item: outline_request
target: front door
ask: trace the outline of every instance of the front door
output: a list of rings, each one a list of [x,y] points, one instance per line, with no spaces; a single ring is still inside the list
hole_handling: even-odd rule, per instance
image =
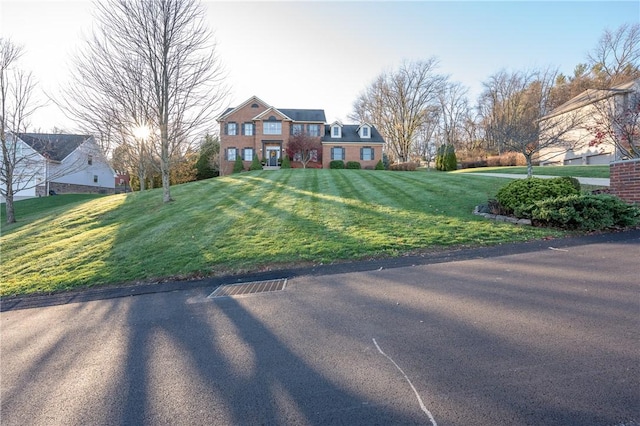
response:
[[[267,158],[266,165],[270,167],[274,167],[278,166],[278,160],[280,156],[280,148],[278,147],[272,146],[266,148],[267,154]]]

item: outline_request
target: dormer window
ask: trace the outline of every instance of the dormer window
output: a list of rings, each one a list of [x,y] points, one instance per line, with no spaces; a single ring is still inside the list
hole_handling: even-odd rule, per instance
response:
[[[360,127],[360,131],[359,131],[361,139],[362,138],[370,138],[370,127],[366,125],[364,125]]]
[[[331,124],[331,138],[342,138],[342,125],[339,121],[335,121],[335,122]]]

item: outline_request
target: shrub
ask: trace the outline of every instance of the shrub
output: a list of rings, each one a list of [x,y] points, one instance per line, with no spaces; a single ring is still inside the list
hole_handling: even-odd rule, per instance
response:
[[[253,171],[258,170],[262,170],[262,165],[257,156],[254,155],[249,170]]]
[[[340,160],[332,160],[329,164],[329,168],[332,169],[343,169],[345,168],[345,164],[344,161]]]
[[[418,168],[418,163],[414,162],[407,162],[403,163],[391,164],[389,170],[396,171],[414,171]]]
[[[236,156],[236,159],[234,163],[233,169],[233,173],[238,173],[244,171],[244,167],[242,159],[240,156]]]
[[[385,170],[384,164],[383,164],[382,160],[379,160],[375,167],[375,170]]]
[[[288,155],[286,154],[285,153],[281,161],[281,168],[284,169],[290,169],[291,167],[291,163]]]
[[[514,180],[500,189],[496,195],[496,199],[500,204],[503,210],[509,214],[513,214],[517,217],[529,218],[535,202],[547,199],[571,195],[576,195],[580,192],[575,188],[570,180],[562,178],[543,179],[533,177],[533,178]]]
[[[445,145],[442,145],[437,149],[436,154],[436,169],[440,171],[449,171],[457,169],[457,159],[455,153],[455,149],[453,145],[449,144]]]
[[[561,177],[558,179],[564,179],[570,182],[575,189],[579,192],[581,191],[581,185],[578,179],[573,177],[565,176],[566,177]]]
[[[523,154],[519,153],[512,152],[508,152],[503,154],[495,156],[488,157],[486,161],[486,165],[490,167],[501,166],[523,166],[527,165],[526,160]]]
[[[563,228],[590,231],[603,229],[616,226],[631,226],[640,222],[640,208],[628,205],[617,197],[607,195],[579,194],[544,200],[536,202],[531,212],[531,218],[538,224]]]
[[[361,164],[357,161],[348,161],[346,164],[346,169],[361,169]]]

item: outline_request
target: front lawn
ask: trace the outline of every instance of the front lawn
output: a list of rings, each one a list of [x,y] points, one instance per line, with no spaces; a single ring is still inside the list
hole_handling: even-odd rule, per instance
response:
[[[583,166],[533,166],[533,175],[563,176],[601,178],[610,178],[609,173],[610,167],[607,165],[587,165]],[[527,174],[527,167],[514,166],[512,167],[488,167],[461,169],[450,173],[492,173],[515,174]]]
[[[564,235],[562,232],[493,222],[472,215],[473,207],[493,196],[504,183],[503,179],[486,177],[481,180],[465,174],[352,170],[291,170],[249,172],[172,187],[173,203],[163,204],[159,190],[108,196],[82,201],[70,197],[70,205],[38,207],[56,197],[57,204],[68,195],[17,202],[34,203],[29,213],[17,206],[19,224],[3,225],[0,240],[2,247],[1,296],[56,291],[105,284],[176,277],[182,278],[263,270],[267,268],[342,261],[456,247],[486,245]]]

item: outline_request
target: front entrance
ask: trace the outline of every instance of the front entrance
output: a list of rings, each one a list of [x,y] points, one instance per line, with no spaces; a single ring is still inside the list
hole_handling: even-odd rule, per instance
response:
[[[266,149],[266,166],[271,167],[277,167],[278,165],[278,161],[280,157],[280,147],[278,146],[267,146]]]

